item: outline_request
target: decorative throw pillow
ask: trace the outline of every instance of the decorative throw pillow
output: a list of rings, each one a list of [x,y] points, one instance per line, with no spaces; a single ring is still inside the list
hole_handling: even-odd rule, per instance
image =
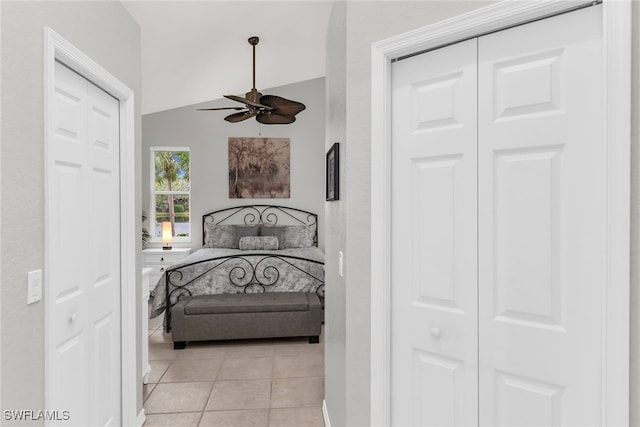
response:
[[[279,246],[278,238],[274,236],[246,236],[240,238],[239,243],[239,250],[277,250]]]

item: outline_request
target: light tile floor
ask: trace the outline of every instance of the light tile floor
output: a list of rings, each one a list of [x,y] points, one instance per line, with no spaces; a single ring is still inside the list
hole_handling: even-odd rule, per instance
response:
[[[319,344],[309,344],[307,338],[267,339],[189,343],[185,350],[173,350],[170,334],[165,334],[161,326],[162,316],[149,321],[149,359],[151,367],[149,382],[143,389],[146,420],[144,427],[164,426],[191,427],[324,427],[321,407],[324,394],[324,343],[322,335]]]

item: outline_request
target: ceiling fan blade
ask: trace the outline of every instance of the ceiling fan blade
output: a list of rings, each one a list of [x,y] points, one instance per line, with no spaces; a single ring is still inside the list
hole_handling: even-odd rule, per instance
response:
[[[255,112],[245,111],[246,112],[235,113],[223,118],[227,121],[231,123],[235,123],[246,120],[250,118],[254,117],[259,113]]]
[[[266,125],[275,124],[288,124],[293,123],[296,119],[294,116],[282,115],[271,112],[259,114],[256,118],[257,121],[263,124],[268,124]]]
[[[244,107],[222,107],[220,108],[208,108],[196,109],[199,111],[207,111],[226,110],[242,110],[246,108]]]
[[[270,110],[273,108],[272,107],[255,102],[252,101],[245,98],[233,95],[224,95],[224,97],[235,101],[243,103],[247,105],[262,109]]]
[[[265,105],[272,107],[272,113],[277,115],[288,116],[294,116],[304,110],[305,110],[306,106],[304,104],[294,101],[289,100],[278,96],[272,95],[264,95],[260,98],[260,102]]]

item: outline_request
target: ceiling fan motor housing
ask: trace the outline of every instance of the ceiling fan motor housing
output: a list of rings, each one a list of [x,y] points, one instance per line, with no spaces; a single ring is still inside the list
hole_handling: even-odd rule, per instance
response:
[[[251,91],[246,93],[245,98],[250,101],[257,103],[259,103],[260,98],[262,97],[262,93],[257,91],[256,89],[252,89]]]

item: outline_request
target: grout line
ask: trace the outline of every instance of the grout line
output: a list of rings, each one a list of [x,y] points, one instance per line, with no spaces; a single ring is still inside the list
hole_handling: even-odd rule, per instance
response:
[[[297,377],[274,377],[275,365],[275,360],[276,356],[287,356],[306,357],[310,355],[303,352],[295,354],[276,354],[275,348],[279,345],[286,345],[293,344],[288,342],[278,343],[273,342],[274,347],[274,351],[271,356],[260,355],[248,357],[252,358],[256,357],[261,358],[271,357],[271,376],[267,378],[231,379],[220,379],[224,363],[228,359],[236,359],[237,357],[228,355],[230,347],[226,345],[227,351],[223,354],[222,363],[214,379],[211,383],[211,387],[202,411],[167,412],[150,414],[148,415],[162,415],[186,413],[200,413],[198,421],[198,426],[201,423],[205,412],[244,411],[249,411],[263,409],[267,409],[267,425],[271,424],[271,413],[272,409],[290,409],[313,408],[318,408],[322,411],[322,407],[315,404],[272,408],[273,390],[274,380],[321,378],[324,386],[325,371],[320,375],[316,375]],[[216,382],[221,381],[251,381],[266,380],[270,380],[269,403],[267,408],[226,409],[217,409],[210,411],[206,410]],[[149,398],[173,364],[179,357],[177,356],[167,361],[168,365],[162,374],[154,384],[153,388],[147,397],[143,402],[143,407]],[[325,349],[323,344],[322,350],[311,354],[312,355],[324,355]],[[201,382],[203,381],[176,381],[175,383],[182,383]],[[206,358],[202,359],[188,359],[193,361],[200,360],[210,360],[213,358]],[[163,325],[159,325],[156,330],[160,329]],[[166,385],[172,383],[162,383]]]
[[[209,393],[202,410],[198,421],[198,427],[202,421],[202,419],[204,416],[204,412],[205,412],[210,399],[211,399],[212,392],[216,382],[216,380],[214,380],[211,385],[211,389],[210,389]]]

